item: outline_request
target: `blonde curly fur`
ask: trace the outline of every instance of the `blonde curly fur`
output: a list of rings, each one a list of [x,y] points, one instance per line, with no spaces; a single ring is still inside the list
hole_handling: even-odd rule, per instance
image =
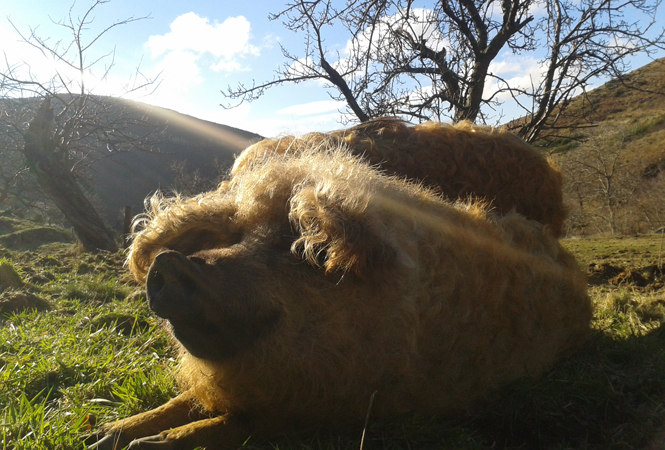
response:
[[[556,236],[561,236],[566,212],[563,204],[561,174],[547,159],[520,138],[502,129],[479,126],[465,120],[454,125],[432,122],[413,126],[394,118],[379,118],[348,129],[324,133],[311,133],[298,138],[291,136],[263,140],[249,147],[238,156],[232,170],[233,175],[245,170],[266,159],[273,153],[286,153],[315,148],[326,151],[342,146],[389,174],[421,181],[452,200],[473,198],[488,201],[496,212],[504,214],[514,211],[548,226]]]
[[[137,280],[144,281],[157,254],[170,249],[214,263],[231,260],[239,267],[233,283],[257,293],[257,315],[263,307],[279,311],[279,323],[242,354],[224,361],[195,357],[182,346],[179,378],[183,395],[161,408],[105,427],[106,432],[129,440],[162,430],[161,439],[173,441],[176,449],[205,444],[212,448],[242,444],[242,435],[266,438],[288,430],[321,426],[334,428],[362,422],[371,394],[376,391],[372,416],[383,417],[407,412],[444,414],[460,410],[516,378],[539,375],[585,336],[591,316],[585,278],[573,258],[542,225],[511,212],[503,217],[489,213],[483,203],[451,203],[425,187],[382,174],[342,149],[327,151],[301,149],[298,153],[273,152],[260,164],[250,164],[217,189],[190,199],[154,197],[143,229],[136,235],[127,263]],[[175,416],[185,405],[198,405],[215,418],[177,424]]]

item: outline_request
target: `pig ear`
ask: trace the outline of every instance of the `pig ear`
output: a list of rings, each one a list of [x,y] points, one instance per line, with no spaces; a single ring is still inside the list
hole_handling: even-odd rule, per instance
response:
[[[320,186],[303,188],[291,198],[289,219],[300,235],[292,245],[292,252],[301,254],[311,265],[325,268],[326,274],[338,271],[350,271],[363,276],[394,257],[394,250],[379,238],[378,231],[370,226],[371,219],[368,214],[368,201],[329,192]]]

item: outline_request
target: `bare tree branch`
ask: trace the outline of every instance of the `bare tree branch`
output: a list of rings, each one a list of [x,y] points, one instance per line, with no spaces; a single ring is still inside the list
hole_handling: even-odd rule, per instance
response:
[[[366,1],[316,0],[294,0],[269,18],[281,20],[287,30],[303,35],[303,48],[296,54],[282,48],[287,63],[277,70],[272,81],[226,89],[225,96],[234,102],[254,101],[268,89],[285,83],[326,80],[332,98],[344,101],[348,106],[347,111],[361,121],[384,115],[399,115],[417,120],[460,120],[485,121],[488,113],[497,109],[506,97],[522,109],[526,118],[516,130],[528,141],[535,141],[547,129],[553,129],[572,98],[583,93],[600,77],[619,78],[629,70],[628,57],[637,54],[651,55],[657,50],[665,49],[664,30],[654,30],[660,0],[627,0],[617,3],[607,0],[586,0],[582,2],[567,0],[442,0],[427,3],[414,0],[370,0]],[[529,86],[501,79],[491,66],[501,52],[541,55],[542,73],[534,75]],[[342,28],[348,32],[347,54],[341,55],[331,52],[325,41],[331,27]],[[545,14],[535,15],[533,10],[545,6]],[[498,87],[487,90],[491,80],[498,80]],[[625,17],[636,17],[632,23]]]
[[[87,250],[117,250],[116,244],[109,237],[105,226],[79,186],[90,164],[96,160],[126,151],[154,151],[164,130],[147,123],[145,117],[126,102],[95,95],[87,77],[96,70],[103,81],[115,65],[115,49],[97,56],[92,56],[92,51],[111,30],[148,18],[147,16],[115,20],[94,33],[89,32],[98,10],[111,0],[96,0],[78,17],[73,3],[63,20],[51,20],[55,27],[64,30],[69,38],[53,42],[39,34],[37,27],[31,27],[26,34],[9,21],[20,38],[46,58],[57,63],[52,73],[45,75],[35,74],[27,61],[10,61],[5,54],[4,67],[0,69],[0,101],[2,105],[0,123],[0,206],[6,210],[18,205],[30,207],[44,201],[44,193],[53,201],[71,224]],[[157,81],[144,76],[138,66],[133,78],[123,95],[153,87]],[[36,178],[42,191],[24,190],[27,183],[35,185]],[[103,63],[104,69],[97,71]]]

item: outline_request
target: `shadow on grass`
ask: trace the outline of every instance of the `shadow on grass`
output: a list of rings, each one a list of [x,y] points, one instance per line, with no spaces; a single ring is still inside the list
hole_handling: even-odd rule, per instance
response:
[[[645,335],[616,340],[599,331],[594,331],[584,345],[573,355],[563,361],[541,379],[520,382],[503,391],[500,397],[484,404],[469,419],[468,426],[483,438],[484,445],[492,448],[513,449],[640,449],[645,447],[665,424],[665,324]]]
[[[527,450],[552,449],[645,449],[665,424],[665,324],[645,335],[616,340],[595,330],[580,349],[539,379],[521,381],[510,386],[470,411],[455,418],[429,418],[409,416],[389,421],[374,421],[367,430],[363,450],[388,449],[522,449]],[[276,449],[360,449],[361,429],[343,436],[322,433],[314,437],[292,438],[259,447]]]

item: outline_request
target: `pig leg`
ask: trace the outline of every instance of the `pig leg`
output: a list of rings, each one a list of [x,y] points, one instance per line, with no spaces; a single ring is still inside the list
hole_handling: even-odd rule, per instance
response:
[[[157,435],[134,440],[129,445],[128,450],[189,450],[199,447],[206,448],[210,450],[223,449],[235,449],[241,446],[252,436],[246,425],[237,417],[233,415],[227,415],[202,420],[162,432]]]
[[[98,432],[92,434],[86,438],[86,444],[90,445],[89,449],[102,450],[120,450],[135,439],[155,435],[166,430],[208,417],[200,409],[189,394],[185,392],[158,408],[102,426]]]

